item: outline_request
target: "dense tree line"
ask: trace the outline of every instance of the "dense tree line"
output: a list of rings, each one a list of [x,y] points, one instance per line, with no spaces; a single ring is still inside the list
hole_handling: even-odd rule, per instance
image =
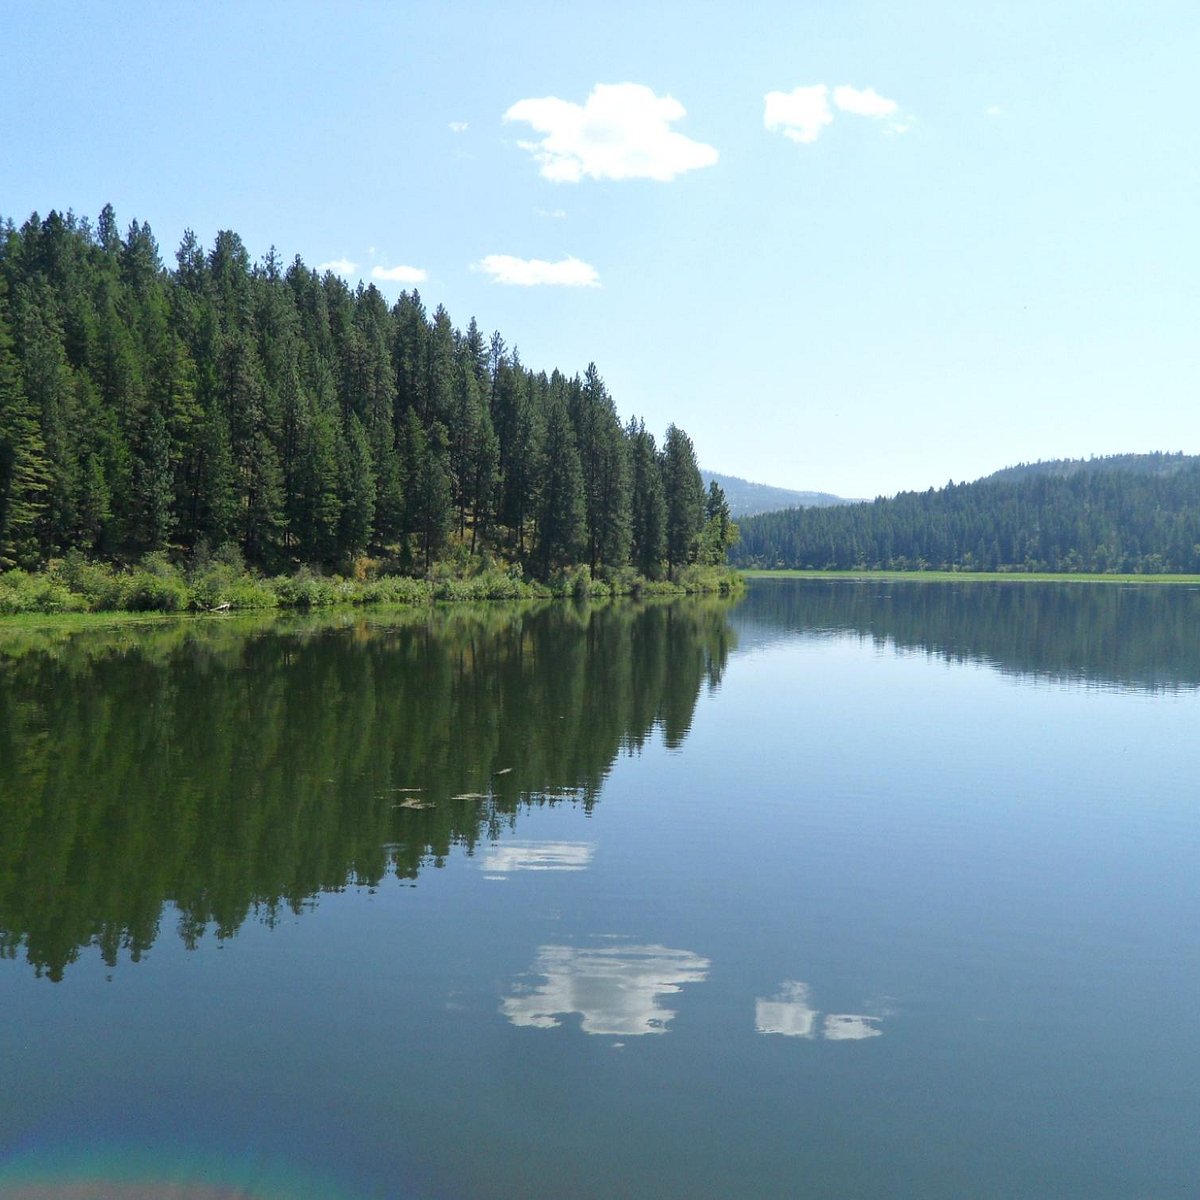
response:
[[[594,364],[580,377],[527,369],[499,333],[485,338],[473,319],[464,333],[440,306],[430,315],[415,289],[390,306],[374,285],[352,289],[331,273],[320,275],[297,258],[286,267],[273,249],[256,264],[235,232],[220,232],[207,252],[189,230],[167,271],[149,226],[134,220],[123,237],[108,206],[95,225],[69,214],[0,225],[0,566],[33,567],[72,550],[121,562],[162,551],[181,557],[233,542],[252,565],[273,570],[301,563],[335,567],[370,553],[402,569],[425,570],[453,544],[469,554],[488,549],[542,577],[570,564],[635,569],[653,579],[689,562],[722,562],[732,529],[720,489],[705,496],[690,438],[672,424],[661,448],[639,420],[623,424]]]
[[[1162,455],[1145,457],[1159,464],[1076,464],[1075,470],[1028,468],[974,482],[839,507],[792,510],[743,519],[734,561],[737,565],[802,568],[868,568],[1192,573],[1200,571],[1200,461]]]

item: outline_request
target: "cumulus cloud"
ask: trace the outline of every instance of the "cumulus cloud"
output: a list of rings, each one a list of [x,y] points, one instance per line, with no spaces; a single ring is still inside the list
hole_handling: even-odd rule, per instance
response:
[[[460,134],[465,132],[468,130],[469,126],[468,122],[462,121],[451,121],[448,126],[451,131],[456,134]]]
[[[323,273],[328,271],[343,276],[350,276],[358,270],[358,264],[347,259],[342,258],[318,264],[318,270]]]
[[[834,103],[839,110],[867,117],[880,118],[894,115],[899,109],[895,101],[882,96],[870,87],[861,90],[847,85],[841,85],[834,88],[833,93]]]
[[[399,265],[388,268],[377,266],[372,267],[371,277],[377,280],[410,284],[415,284],[425,282],[428,276],[424,269],[405,265]]]
[[[834,118],[829,106],[827,85],[821,84],[805,87],[798,87],[788,93],[773,91],[765,95],[764,124],[769,131],[777,131],[794,141],[805,144],[813,143],[826,125],[831,124]]]
[[[577,182],[584,178],[619,180],[643,178],[666,182],[687,171],[715,164],[719,155],[714,147],[692,140],[669,127],[687,114],[683,106],[671,96],[659,97],[645,85],[626,83],[609,85],[597,84],[583,105],[552,97],[522,99],[504,113],[504,120],[529,124],[542,137],[536,141],[519,141],[518,145],[532,154],[544,178],[557,182]]]
[[[999,105],[991,105],[985,109],[985,114],[989,117],[996,117],[1002,114],[1003,111]]]
[[[831,89],[825,84],[798,87],[789,92],[776,91],[765,94],[764,125],[768,130],[780,132],[792,140],[804,144],[812,144],[835,118],[830,103]],[[873,88],[860,89],[847,85],[838,85],[832,89],[832,104],[839,112],[875,119],[886,119],[891,132],[901,134],[909,131],[911,118],[901,117],[898,102],[881,95]]]
[[[490,276],[494,282],[525,287],[543,285],[573,287],[600,287],[599,276],[594,267],[572,256],[555,262],[536,259],[523,259],[508,255],[488,255],[478,264],[478,268]]]
[[[540,207],[534,209],[535,215],[543,218],[550,219],[561,220],[567,217],[566,211],[560,208],[550,210]]]

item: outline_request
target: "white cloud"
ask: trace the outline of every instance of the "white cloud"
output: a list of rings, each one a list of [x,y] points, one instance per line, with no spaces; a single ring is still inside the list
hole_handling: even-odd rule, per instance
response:
[[[719,159],[716,149],[672,130],[669,125],[687,114],[683,106],[671,96],[659,97],[647,86],[630,83],[596,85],[583,106],[554,97],[522,99],[504,113],[504,120],[529,123],[542,139],[517,143],[538,161],[542,177],[557,182],[577,182],[584,178],[619,180],[643,178],[666,182],[685,172],[714,164]]]
[[[775,91],[765,94],[764,125],[768,130],[781,132],[790,139],[803,144],[812,144],[835,118],[830,105],[830,88],[824,84],[798,87],[787,93]],[[876,119],[888,119],[888,128],[892,133],[903,134],[911,128],[911,117],[901,116],[898,102],[881,95],[872,88],[858,89],[848,85],[838,85],[832,89],[832,103],[840,112]]]
[[[857,115],[875,118],[891,116],[897,113],[899,107],[895,101],[879,95],[873,88],[859,89],[846,85],[840,85],[833,89],[833,102],[839,110]]]
[[[989,117],[996,117],[1002,114],[1003,111],[999,105],[992,105],[985,109],[985,114]]]
[[[460,134],[465,132],[468,130],[469,126],[468,122],[462,121],[451,121],[448,126],[451,131],[456,134]]]
[[[403,265],[387,268],[376,265],[371,270],[372,279],[409,284],[415,284],[425,282],[428,276],[424,269]]]
[[[358,270],[358,264],[343,258],[320,263],[317,269],[323,273],[329,271],[342,276],[350,276]]]
[[[798,87],[789,93],[775,91],[765,94],[764,125],[770,131],[779,131],[791,140],[808,145],[815,141],[824,127],[832,123],[833,115],[829,107],[827,86],[822,84],[805,87]]]
[[[566,218],[567,214],[565,210],[560,208],[550,210],[538,207],[534,211],[536,216],[549,219],[561,220]]]
[[[598,272],[591,265],[573,257],[554,262],[537,259],[522,259],[507,255],[488,255],[478,265],[494,282],[518,286],[537,286],[600,287]]]

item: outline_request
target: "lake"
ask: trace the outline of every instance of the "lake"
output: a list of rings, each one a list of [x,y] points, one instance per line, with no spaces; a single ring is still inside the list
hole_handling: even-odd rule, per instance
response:
[[[755,580],[741,601],[463,606],[431,611],[177,620],[141,625],[0,630],[0,1197],[483,1200],[550,1197],[1066,1198],[1152,1200],[1200,1195],[1200,591],[1189,587]]]

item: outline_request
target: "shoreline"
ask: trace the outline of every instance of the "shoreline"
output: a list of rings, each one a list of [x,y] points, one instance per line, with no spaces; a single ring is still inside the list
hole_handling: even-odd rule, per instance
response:
[[[1055,583],[1092,584],[1096,583],[1193,585],[1200,586],[1200,574],[1139,574],[1065,573],[1026,571],[987,572],[979,571],[924,570],[906,571],[862,568],[858,569],[845,569],[743,568],[738,571],[744,579],[821,579],[863,581],[879,580],[938,583],[954,582]]]

